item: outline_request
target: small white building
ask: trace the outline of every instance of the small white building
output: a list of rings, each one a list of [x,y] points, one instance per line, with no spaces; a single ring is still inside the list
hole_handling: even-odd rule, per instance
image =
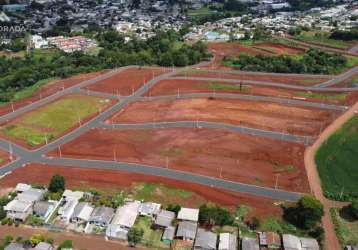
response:
[[[94,209],[93,207],[88,204],[90,203],[85,202],[81,202],[77,204],[71,217],[71,222],[78,223],[84,223],[88,222],[92,213]]]
[[[236,250],[237,248],[237,236],[233,234],[227,233],[221,233],[219,237],[219,250]]]
[[[198,222],[199,216],[199,209],[185,208],[181,208],[177,216],[178,220],[189,221]]]
[[[11,201],[4,207],[4,209],[7,213],[7,217],[11,219],[16,220],[25,221],[28,216],[32,213],[32,202],[25,201],[21,201],[16,199]]]

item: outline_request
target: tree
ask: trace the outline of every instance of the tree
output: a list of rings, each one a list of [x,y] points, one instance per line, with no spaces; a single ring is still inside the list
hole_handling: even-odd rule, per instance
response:
[[[178,214],[181,208],[181,206],[177,204],[170,204],[168,205],[166,210],[174,212],[176,215]]]
[[[212,203],[208,203],[200,206],[199,211],[200,209],[199,216],[199,222],[204,225],[211,225],[209,226],[218,225],[222,226],[227,225],[232,225],[232,224],[234,220],[230,213],[227,209],[222,208],[216,204]]]
[[[135,246],[137,243],[141,242],[142,239],[144,234],[144,230],[141,228],[132,227],[128,232],[128,242],[131,244]]]
[[[63,241],[59,246],[58,249],[60,250],[64,248],[68,248],[71,249],[73,248],[73,244],[72,240],[67,240]]]
[[[65,189],[65,178],[62,176],[58,175],[54,175],[51,180],[48,188],[50,192],[56,193],[60,191],[64,191]]]
[[[350,205],[349,206],[349,210],[353,218],[354,217],[356,219],[358,219],[358,199],[354,199]]]
[[[35,246],[41,242],[45,241],[45,239],[43,235],[39,234],[35,234],[31,236],[30,241],[32,246]]]
[[[324,210],[323,206],[320,201],[313,197],[309,195],[304,195],[298,202],[296,206],[292,207],[286,208],[284,212],[284,219],[296,226],[304,229],[308,229],[312,228],[321,222],[322,217],[324,214]]]

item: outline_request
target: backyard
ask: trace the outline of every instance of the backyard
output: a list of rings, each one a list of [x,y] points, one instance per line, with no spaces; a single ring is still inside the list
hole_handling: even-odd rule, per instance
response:
[[[335,209],[331,209],[330,212],[332,220],[334,224],[336,233],[339,240],[343,246],[348,245],[357,245],[358,243],[358,222],[357,220],[353,220],[345,213],[344,209],[339,210]]]

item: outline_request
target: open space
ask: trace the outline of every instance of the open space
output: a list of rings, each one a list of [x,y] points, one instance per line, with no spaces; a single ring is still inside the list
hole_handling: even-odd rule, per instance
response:
[[[303,49],[290,46],[283,44],[268,42],[262,42],[264,43],[259,43],[252,46],[255,48],[261,49],[264,51],[270,52],[274,54],[280,55],[285,54],[295,54],[304,53],[305,50]]]
[[[317,135],[339,114],[338,111],[326,110],[314,108],[300,107],[267,102],[251,101],[235,99],[211,98],[195,98],[191,99],[178,99],[147,101],[143,101],[132,103],[124,110],[120,111],[115,115],[107,120],[108,123],[146,123],[166,121],[204,121],[233,124],[242,126],[286,133],[297,135],[313,136]]]
[[[358,177],[358,116],[354,116],[325,142],[318,151],[315,158],[320,177],[323,190],[326,196],[332,199],[350,199],[354,197],[358,197],[357,181]]]
[[[0,150],[0,168],[9,162],[10,162],[9,153],[4,151]],[[14,157],[15,159],[15,156]]]
[[[94,129],[61,147],[62,156],[68,158],[114,160],[114,153],[117,160],[123,162],[140,163],[190,172],[235,181],[269,187],[274,187],[277,174],[281,175],[277,187],[287,190],[303,192],[308,191],[308,185],[303,163],[304,146],[302,144],[292,143],[215,129],[169,128],[167,129],[130,129],[126,130],[114,129]],[[59,151],[53,150],[50,155],[59,157]]]
[[[145,83],[157,76],[169,72],[169,69],[163,68],[155,68],[140,67],[136,68],[132,68],[126,69],[104,80],[100,81],[95,84],[91,85],[85,88],[94,91],[103,92],[123,96],[128,96],[133,94],[137,90]]]
[[[329,38],[330,34],[331,33],[325,32],[307,31],[303,31],[300,35],[296,36],[296,38],[302,41],[311,43],[323,46],[325,46],[338,49],[346,50],[350,48],[355,44],[358,42],[353,40],[352,41],[348,41],[332,39]]]
[[[72,94],[59,99],[36,110],[27,113],[7,123],[1,125],[1,129],[2,135],[8,138],[29,146],[38,146],[43,144],[60,136],[72,128],[80,125],[87,119],[101,110],[102,110],[112,103],[108,100],[101,98],[76,94]]]
[[[178,203],[184,206],[197,207],[208,201],[216,202],[231,209],[235,209],[237,205],[245,204],[250,207],[250,214],[261,217],[268,216],[274,214],[279,215],[281,212],[281,208],[274,205],[274,200],[241,193],[235,193],[224,190],[201,185],[193,183],[184,182],[160,177],[126,172],[122,171],[112,170],[90,169],[74,167],[52,166],[37,164],[30,164],[24,168],[20,168],[3,178],[0,183],[0,187],[4,189],[11,187],[15,187],[17,183],[23,182],[25,177],[27,183],[34,183],[47,185],[54,174],[60,174],[66,178],[66,187],[76,189],[89,189],[93,188],[107,192],[123,190],[128,188],[135,191],[134,195],[139,194],[143,194],[143,189],[137,189],[143,183],[148,186],[155,187],[155,192],[149,197],[152,202],[157,202],[167,201],[162,204],[173,203]],[[171,191],[167,191],[163,193],[163,188],[157,188],[161,185],[165,185],[166,189],[177,190],[181,189],[191,195],[183,198],[173,197],[168,197]]]
[[[344,208],[342,209],[333,209],[333,207],[330,211],[332,220],[335,227],[335,230],[338,238],[342,246],[343,245],[352,245],[354,246],[358,244],[358,221],[350,216],[345,210]]]

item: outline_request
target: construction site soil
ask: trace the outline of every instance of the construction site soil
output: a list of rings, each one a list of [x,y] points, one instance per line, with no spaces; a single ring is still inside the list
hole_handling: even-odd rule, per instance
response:
[[[164,129],[93,129],[61,147],[62,157],[69,158],[104,160],[134,163],[141,163],[154,166],[179,170],[229,180],[269,187],[275,187],[276,176],[279,175],[278,187],[287,190],[301,192],[308,192],[308,184],[303,162],[304,146],[300,144],[259,137],[217,129],[195,128],[168,128]],[[58,157],[61,155],[58,150],[54,150],[47,155]]]

